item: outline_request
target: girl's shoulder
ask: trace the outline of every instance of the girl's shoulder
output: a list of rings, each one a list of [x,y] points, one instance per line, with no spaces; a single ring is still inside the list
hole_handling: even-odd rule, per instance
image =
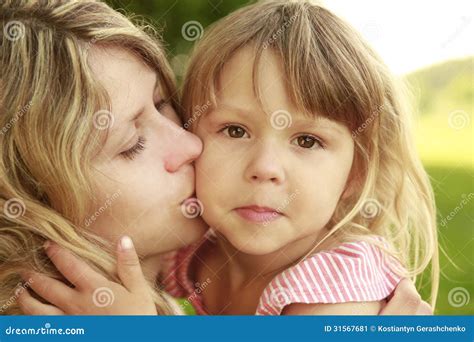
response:
[[[404,269],[398,261],[384,250],[389,246],[383,238],[377,236],[363,241],[347,242],[341,244],[334,248],[316,253],[287,269],[274,278],[263,291],[256,313],[262,315],[280,315],[283,309],[290,304],[297,303],[315,304],[320,303],[335,303],[379,301],[388,297],[403,277]]]
[[[208,247],[204,245],[214,244],[215,236],[214,232],[210,229],[198,242],[181,248],[175,251],[166,254],[162,256],[162,268],[160,274],[160,284],[165,291],[172,296],[178,298],[185,298],[185,303],[182,305],[192,304],[198,314],[207,314],[202,303],[202,299],[200,295],[196,294],[195,283],[190,273],[190,267],[194,257],[198,249]]]

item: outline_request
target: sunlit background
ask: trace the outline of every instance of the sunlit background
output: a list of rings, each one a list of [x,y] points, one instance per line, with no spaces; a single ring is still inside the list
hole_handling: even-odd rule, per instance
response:
[[[474,304],[470,297],[474,294],[474,236],[473,131],[472,116],[473,108],[474,26],[473,21],[474,1],[462,0],[440,1],[422,1],[328,0],[320,3],[348,21],[363,34],[395,74],[407,80],[413,92],[416,111],[414,121],[418,149],[425,166],[431,177],[436,196],[438,211],[438,227],[441,249],[441,280],[436,314],[474,314]],[[200,35],[183,35],[183,29],[187,23],[193,22],[196,27],[204,27],[247,3],[247,0],[161,0],[151,1],[108,0],[113,7],[144,16],[160,27],[169,52],[169,58],[180,81],[186,64],[190,49]],[[426,296],[427,287],[421,286],[421,293]]]

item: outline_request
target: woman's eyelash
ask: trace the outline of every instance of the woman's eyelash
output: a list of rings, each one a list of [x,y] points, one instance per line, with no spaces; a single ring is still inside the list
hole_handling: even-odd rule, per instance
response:
[[[121,153],[120,154],[122,157],[127,159],[132,160],[142,151],[145,149],[145,142],[146,142],[145,138],[141,137],[139,137],[137,142],[133,147],[128,150]]]

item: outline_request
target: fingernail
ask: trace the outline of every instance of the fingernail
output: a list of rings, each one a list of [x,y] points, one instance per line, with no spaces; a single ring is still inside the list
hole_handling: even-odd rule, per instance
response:
[[[133,243],[130,237],[126,236],[124,236],[121,238],[120,245],[121,249],[125,251],[125,250],[129,250],[133,248]]]
[[[46,249],[50,246],[50,241],[48,240],[46,240],[43,245],[43,248]]]

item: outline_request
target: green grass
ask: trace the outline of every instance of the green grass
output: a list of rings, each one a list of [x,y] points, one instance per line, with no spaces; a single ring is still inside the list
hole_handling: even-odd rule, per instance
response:
[[[474,284],[473,280],[474,270],[474,231],[473,226],[474,200],[471,194],[471,200],[466,198],[467,203],[462,204],[463,197],[473,193],[473,168],[459,167],[450,164],[445,166],[436,166],[426,167],[432,179],[432,183],[435,193],[438,212],[438,229],[440,245],[447,254],[440,254],[441,275],[436,314],[445,314],[449,315],[456,314],[462,315],[474,313],[474,298],[468,298],[474,295]],[[459,287],[464,288],[464,294],[458,291],[450,303],[449,294],[453,289]],[[451,220],[442,221],[453,212]],[[466,300],[460,299],[467,294]],[[465,300],[465,305],[459,306]],[[425,294],[426,290],[421,293]]]
[[[465,126],[454,128],[449,125],[449,109],[443,110],[438,106],[437,113],[428,115],[421,118],[416,127],[417,148],[421,157],[430,176],[436,199],[439,241],[441,249],[445,252],[440,251],[440,286],[435,314],[474,314],[474,308],[474,289],[474,196],[473,137],[472,122],[470,115],[466,116],[467,120]],[[424,298],[428,298],[428,290],[424,287],[421,292]],[[458,306],[464,295],[467,301],[466,305]],[[450,303],[449,296],[450,292],[459,294],[454,296]],[[463,288],[459,291],[452,290],[456,288]]]
[[[474,166],[473,162],[474,142],[473,118],[472,114],[474,93],[473,80],[474,58],[470,57],[460,60],[450,61],[414,72],[406,77],[415,95],[415,106],[418,110],[415,131],[417,149],[430,176],[436,199],[440,247],[446,254],[441,253],[440,260],[441,275],[436,314],[474,314],[474,308],[474,284],[474,197]],[[450,301],[449,297],[457,287],[462,289]],[[421,291],[424,298],[428,295],[425,286]],[[460,305],[464,301],[466,305]]]

